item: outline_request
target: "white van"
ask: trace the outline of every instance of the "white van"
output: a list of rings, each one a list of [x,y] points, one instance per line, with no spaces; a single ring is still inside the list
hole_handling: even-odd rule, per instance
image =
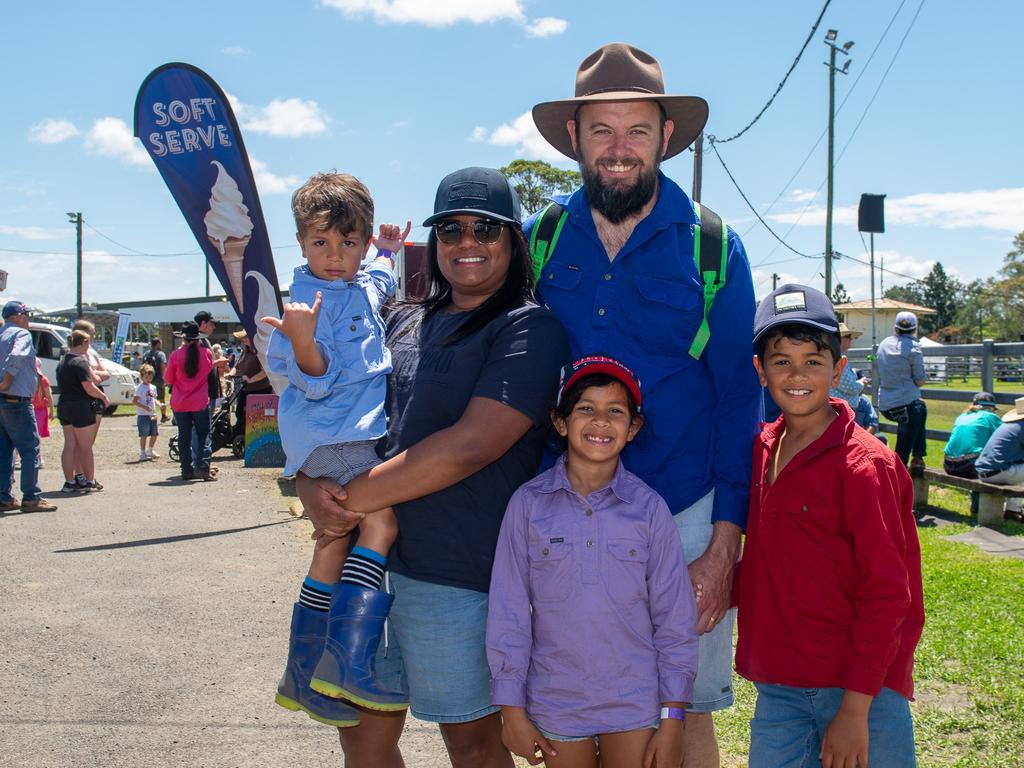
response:
[[[66,347],[71,332],[71,328],[42,323],[30,322],[29,327],[33,341],[43,372],[47,377],[55,394],[60,391],[56,383],[56,368],[63,351]],[[104,359],[104,363],[111,376],[101,385],[110,402],[106,415],[112,414],[118,405],[130,405],[136,388],[140,381],[138,374],[123,366],[110,360]]]

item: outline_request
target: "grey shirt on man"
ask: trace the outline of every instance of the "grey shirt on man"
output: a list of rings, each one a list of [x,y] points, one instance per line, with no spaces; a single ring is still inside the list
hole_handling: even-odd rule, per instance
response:
[[[877,408],[882,411],[903,406],[921,398],[920,389],[916,382],[925,382],[926,374],[920,344],[913,335],[897,334],[886,338],[879,344],[877,358],[879,385]]]

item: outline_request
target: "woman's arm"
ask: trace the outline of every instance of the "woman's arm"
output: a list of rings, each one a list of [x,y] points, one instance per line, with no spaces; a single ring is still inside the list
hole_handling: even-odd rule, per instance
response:
[[[421,497],[454,485],[495,461],[510,449],[532,426],[531,418],[512,407],[489,398],[473,397],[461,418],[451,427],[438,431],[406,450],[349,482],[346,488],[348,495],[345,507],[354,512],[369,512]]]
[[[334,537],[346,536],[367,513],[436,492],[455,484],[496,460],[511,448],[532,426],[531,418],[511,407],[490,398],[473,397],[457,423],[433,434],[406,450],[351,481],[345,488],[330,480],[308,478],[300,473],[297,477],[297,490],[307,515],[319,533]]]

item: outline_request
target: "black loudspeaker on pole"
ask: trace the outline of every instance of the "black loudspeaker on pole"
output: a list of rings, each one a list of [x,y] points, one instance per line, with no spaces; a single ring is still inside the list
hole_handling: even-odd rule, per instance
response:
[[[859,232],[876,233],[885,233],[884,218],[884,201],[886,194],[870,194],[866,193],[861,195],[858,213],[858,228]]]

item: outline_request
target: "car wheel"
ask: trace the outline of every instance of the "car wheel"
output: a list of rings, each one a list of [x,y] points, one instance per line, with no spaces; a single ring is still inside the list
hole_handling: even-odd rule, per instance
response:
[[[240,458],[244,458],[245,448],[245,437],[240,435],[235,437],[232,443],[232,452],[235,457]]]

